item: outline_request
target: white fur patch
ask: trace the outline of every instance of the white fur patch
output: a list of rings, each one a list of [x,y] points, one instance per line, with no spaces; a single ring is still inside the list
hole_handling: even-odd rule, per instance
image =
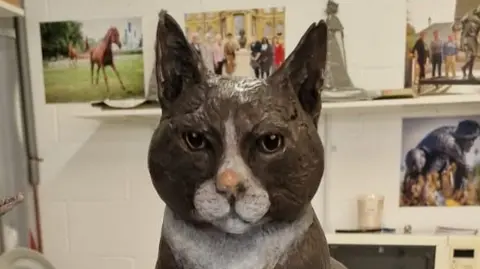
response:
[[[247,101],[242,99],[246,96],[241,95],[241,93],[245,93],[251,91],[258,90],[268,85],[267,84],[266,81],[262,79],[253,78],[233,77],[228,77],[216,76],[212,75],[208,77],[207,83],[212,86],[218,87],[220,92],[220,96],[222,96],[226,99],[231,98],[235,96],[240,98],[243,101]]]
[[[261,229],[257,229],[245,234],[234,236],[230,236],[218,231],[206,231],[197,229],[181,220],[176,218],[169,208],[166,208],[163,221],[162,234],[165,238],[173,253],[177,262],[181,268],[188,269],[273,269],[277,264],[281,264],[293,245],[303,239],[303,236],[313,222],[313,218],[314,214],[313,209],[309,208],[302,217],[293,223],[285,224],[267,224]]]
[[[254,90],[261,86],[267,85],[266,84],[264,80],[263,80],[252,78],[247,78],[237,82],[234,86],[234,90],[237,91],[241,92]]]
[[[239,77],[231,77],[213,76],[209,76],[207,83],[210,85],[215,85],[220,87],[224,89],[229,89],[241,92],[253,90],[261,86],[267,85],[266,84],[265,80],[261,79],[246,77],[247,78]]]

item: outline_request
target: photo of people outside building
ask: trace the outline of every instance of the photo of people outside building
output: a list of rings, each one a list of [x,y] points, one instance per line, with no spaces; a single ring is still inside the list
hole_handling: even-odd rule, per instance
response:
[[[451,85],[465,84],[480,84],[479,40],[480,22],[480,2],[473,0],[438,1],[434,3],[430,0],[407,0],[406,47],[405,87],[411,87],[417,85],[419,80],[438,79],[452,81]],[[431,14],[425,13],[425,5],[432,5]],[[468,86],[457,89],[463,93],[469,93]]]
[[[185,14],[186,35],[192,45],[202,57],[207,68],[218,75],[245,76],[249,77],[266,78],[285,61],[285,8],[279,7],[275,8],[263,8],[244,10],[235,10],[217,11]]]

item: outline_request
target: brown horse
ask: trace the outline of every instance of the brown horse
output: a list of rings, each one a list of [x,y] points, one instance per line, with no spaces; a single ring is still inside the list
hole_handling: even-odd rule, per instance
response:
[[[105,67],[110,66],[116,75],[120,83],[123,90],[125,90],[125,87],[122,81],[118,71],[116,68],[113,60],[112,43],[116,44],[121,49],[121,45],[119,32],[116,27],[110,27],[102,41],[98,45],[94,47],[90,50],[91,74],[91,82],[93,85],[94,68],[96,64],[97,65],[95,85],[99,83],[99,75],[100,69],[102,70],[107,92],[108,97],[110,93],[108,82],[108,78],[106,74]]]
[[[69,42],[68,47],[68,56],[70,63],[71,66],[76,67],[77,65],[78,55],[75,48],[74,47],[72,43],[73,42]]]

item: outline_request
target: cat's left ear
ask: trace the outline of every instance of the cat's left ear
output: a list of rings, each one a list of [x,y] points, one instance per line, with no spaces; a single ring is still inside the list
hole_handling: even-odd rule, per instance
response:
[[[275,73],[269,77],[268,82],[276,87],[289,88],[293,90],[297,96],[302,107],[313,119],[316,126],[320,115],[321,107],[321,90],[324,80],[324,73],[327,57],[327,26],[324,20],[319,22],[312,24],[305,33],[293,51]]]
[[[162,109],[167,111],[175,102],[183,94],[193,95],[198,88],[207,78],[207,73],[199,54],[193,50],[186,38],[181,27],[178,24],[173,17],[168,14],[164,9],[159,14],[159,18],[157,27],[155,53],[156,57],[156,63],[155,68],[157,81],[158,97]]]

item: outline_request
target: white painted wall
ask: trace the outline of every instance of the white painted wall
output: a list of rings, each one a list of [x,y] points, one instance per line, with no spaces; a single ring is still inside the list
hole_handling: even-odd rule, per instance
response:
[[[43,84],[39,28],[39,22],[57,20],[128,16],[143,16],[145,66],[148,71],[153,63],[153,42],[157,13],[162,8],[166,9],[183,25],[183,13],[227,9],[258,8],[258,1],[182,0],[175,1],[129,0],[26,0],[32,81],[35,98],[35,108],[41,156],[46,159],[42,166],[42,220],[46,254],[58,268],[81,269],[89,268],[118,269],[153,268],[157,249],[163,206],[151,186],[146,164],[146,153],[155,118],[132,118],[106,122],[76,118],[75,115],[92,109],[86,104],[45,105]],[[384,223],[389,226],[399,227],[410,223],[415,228],[431,228],[436,225],[480,226],[480,217],[476,217],[477,208],[433,208],[399,209],[398,204],[398,191],[401,131],[401,117],[406,116],[426,116],[480,113],[480,107],[447,105],[443,107],[421,107],[339,111],[322,118],[320,133],[324,139],[327,165],[323,184],[313,203],[326,230],[354,227],[356,223],[356,196],[366,193],[378,193],[386,196]],[[358,86],[370,89],[389,88],[401,88],[403,84],[404,34],[406,4],[404,0],[340,0],[341,17],[346,28],[347,58],[352,78]],[[298,1],[278,0],[265,0],[263,7],[284,5],[286,9],[286,50],[290,52],[309,24],[322,18],[326,1],[302,0]]]
[[[156,195],[151,185],[147,169],[146,154],[153,126],[157,121],[153,119],[151,124],[144,121],[137,123],[126,120],[110,123],[104,123],[75,154],[61,171],[55,179],[45,182],[42,186],[42,212],[45,255],[59,268],[83,269],[88,268],[116,268],[120,269],[153,268],[157,251],[163,208],[163,204]]]

